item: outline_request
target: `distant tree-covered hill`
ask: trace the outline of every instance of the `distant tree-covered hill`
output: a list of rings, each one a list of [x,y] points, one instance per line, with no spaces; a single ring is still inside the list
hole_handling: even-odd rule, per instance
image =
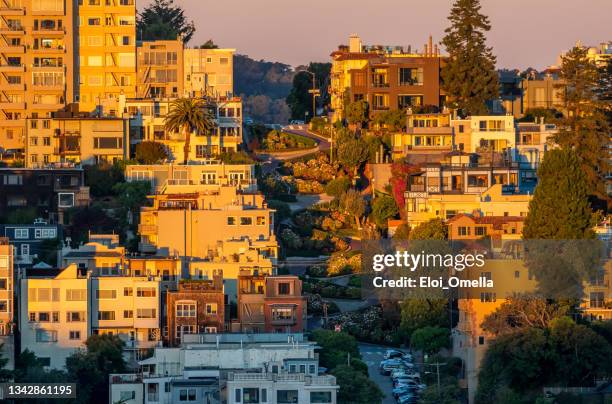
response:
[[[294,75],[294,71],[291,66],[283,63],[252,59],[245,55],[234,55],[234,87],[235,93],[241,96],[243,100],[245,115],[258,122],[271,123],[286,123],[290,116],[290,112],[285,100],[291,89]]]

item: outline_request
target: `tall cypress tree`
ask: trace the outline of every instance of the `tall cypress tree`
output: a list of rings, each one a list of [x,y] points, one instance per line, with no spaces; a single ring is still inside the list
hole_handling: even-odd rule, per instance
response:
[[[450,99],[450,106],[458,108],[463,115],[476,115],[489,113],[485,102],[497,98],[499,93],[498,82],[498,77],[495,67],[496,59],[492,52],[492,48],[487,46],[485,34],[491,28],[488,17],[480,13],[481,6],[479,0],[455,0],[448,18],[452,25],[445,30],[446,34],[442,42],[450,56],[441,73],[443,82],[443,87]]]
[[[595,220],[588,198],[588,183],[585,175],[580,166],[578,157],[572,149],[555,149],[547,152],[541,165],[538,170],[539,182],[529,206],[529,211],[523,229],[523,238],[529,239],[569,240],[595,238],[592,228],[595,224]]]
[[[607,197],[605,190],[605,176],[609,169],[608,154],[610,127],[606,118],[605,110],[610,108],[605,91],[602,87],[602,78],[608,71],[598,71],[594,62],[587,58],[588,47],[575,46],[562,59],[560,78],[563,84],[557,86],[561,93],[565,116],[558,121],[559,129],[553,140],[563,148],[570,148],[574,150],[579,158],[579,162],[587,177],[589,194],[603,198]]]

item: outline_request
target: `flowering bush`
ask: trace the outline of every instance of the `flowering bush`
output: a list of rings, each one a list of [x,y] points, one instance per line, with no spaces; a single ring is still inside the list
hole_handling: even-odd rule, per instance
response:
[[[319,154],[318,156],[305,162],[301,161],[291,162],[289,161],[284,163],[284,167],[290,171],[295,178],[315,180],[322,183],[326,183],[333,179],[339,168],[339,164],[335,163],[331,164],[327,155],[325,154]]]
[[[330,258],[328,262],[328,272],[329,276],[344,275],[344,274],[357,273],[361,271],[362,259],[361,254],[355,254],[350,256],[343,252],[338,253],[334,253]]]

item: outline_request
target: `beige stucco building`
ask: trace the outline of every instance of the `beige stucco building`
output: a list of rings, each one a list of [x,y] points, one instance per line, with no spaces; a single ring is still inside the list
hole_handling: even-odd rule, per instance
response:
[[[206,96],[219,97],[233,97],[233,57],[235,49],[194,49],[184,49],[184,95],[194,97]]]
[[[129,130],[129,122],[128,118],[112,117],[83,117],[76,115],[57,113],[55,118],[45,119],[27,119],[25,150],[26,166],[34,168],[43,167],[56,163],[72,163],[90,165],[104,162],[113,163],[119,160],[128,160],[130,155]]]
[[[0,145],[3,150],[24,149],[26,118],[47,118],[55,111],[74,101],[76,76],[74,57],[75,53],[74,42],[73,8],[69,2],[54,0],[5,0],[0,7]]]
[[[144,41],[139,43],[137,49],[137,92],[136,96],[139,98],[175,98],[183,96],[184,92],[183,53],[183,43],[181,39],[173,40]]]
[[[92,111],[105,99],[115,99],[122,95],[129,97],[134,97],[136,93],[136,9],[134,0],[79,0],[78,9],[79,80],[78,100],[81,111]]]
[[[5,369],[14,369],[14,342],[15,320],[14,287],[14,271],[13,260],[14,248],[9,242],[7,238],[0,238],[0,342],[2,345],[1,353],[3,358],[8,360]]]

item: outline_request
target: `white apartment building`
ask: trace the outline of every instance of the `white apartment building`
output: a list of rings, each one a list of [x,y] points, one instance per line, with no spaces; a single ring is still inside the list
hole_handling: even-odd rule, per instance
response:
[[[157,346],[160,339],[160,302],[159,279],[146,277],[108,276],[93,277],[83,269],[78,268],[76,264],[72,264],[54,275],[38,276],[29,273],[20,282],[20,300],[21,350],[29,349],[50,368],[60,369],[65,366],[65,361],[76,349],[83,348],[87,338],[94,334],[108,334],[119,335],[126,343],[126,361],[133,366],[142,351]]]
[[[452,120],[451,124],[454,130],[454,143],[456,149],[469,153],[504,153],[511,161],[515,161],[516,155],[516,132],[514,122],[514,117],[511,115],[490,115],[488,116],[472,116],[465,119],[456,119]]]

